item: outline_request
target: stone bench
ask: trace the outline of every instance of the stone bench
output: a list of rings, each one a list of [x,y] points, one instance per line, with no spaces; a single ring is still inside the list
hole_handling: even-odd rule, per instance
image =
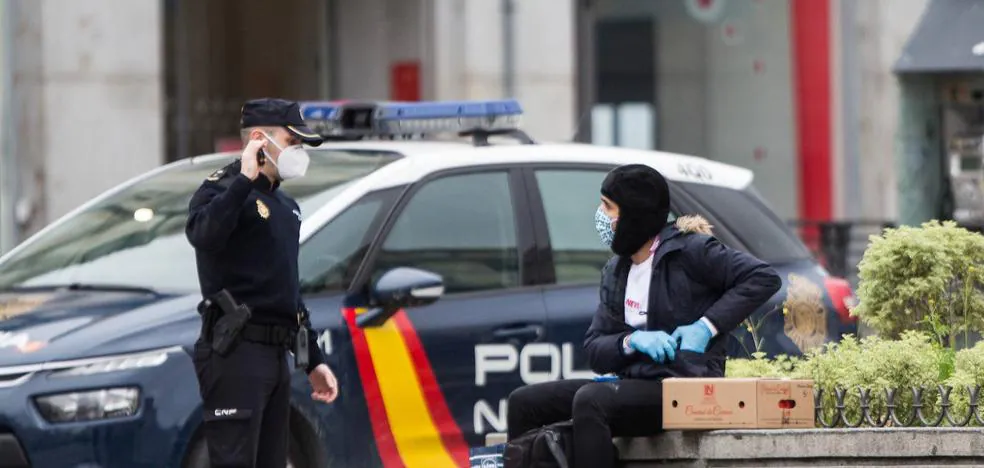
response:
[[[973,464],[984,467],[984,428],[861,428],[854,429],[746,430],[687,431],[671,431],[652,437],[615,440],[624,467],[722,467],[739,466],[774,467],[807,466],[819,467],[850,466],[884,467],[905,466],[936,467]],[[486,444],[505,443],[505,434],[487,434]]]

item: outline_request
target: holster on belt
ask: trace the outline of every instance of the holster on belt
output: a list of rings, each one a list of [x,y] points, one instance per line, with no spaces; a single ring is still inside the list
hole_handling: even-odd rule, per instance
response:
[[[201,337],[206,342],[211,343],[212,339],[212,330],[221,313],[210,301],[206,299],[200,302],[197,308],[198,312],[202,319]]]
[[[233,348],[241,331],[251,316],[250,309],[244,304],[237,304],[229,292],[224,289],[199,303],[199,310],[203,318],[203,335],[211,344],[213,350],[223,356],[227,355]]]

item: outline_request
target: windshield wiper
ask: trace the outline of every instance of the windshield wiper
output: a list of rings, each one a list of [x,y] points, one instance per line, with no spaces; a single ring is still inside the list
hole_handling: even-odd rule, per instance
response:
[[[159,292],[151,288],[145,287],[124,285],[104,284],[71,283],[64,288],[66,289],[80,291],[97,291],[120,292],[131,292],[136,293],[149,294],[157,296],[161,295]]]
[[[74,291],[94,291],[117,292],[129,292],[143,294],[148,294],[161,297],[161,293],[151,288],[136,286],[109,284],[101,284],[77,283],[28,286],[21,286],[6,288],[2,291],[17,292],[23,292],[59,289]]]

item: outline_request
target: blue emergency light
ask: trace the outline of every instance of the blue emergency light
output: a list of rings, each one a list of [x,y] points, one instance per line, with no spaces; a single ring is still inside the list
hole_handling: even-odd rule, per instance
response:
[[[300,102],[300,111],[306,125],[326,138],[355,139],[372,136],[390,138],[450,132],[462,134],[476,132],[503,133],[518,130],[522,112],[519,102],[513,99],[504,100],[411,102],[350,102],[346,101]]]

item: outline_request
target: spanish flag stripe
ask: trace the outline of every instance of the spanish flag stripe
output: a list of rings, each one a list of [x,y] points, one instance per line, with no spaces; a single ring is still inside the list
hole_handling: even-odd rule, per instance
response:
[[[445,449],[438,427],[435,423],[421,387],[421,383],[407,344],[397,325],[398,320],[391,319],[379,327],[363,330],[379,388],[382,402],[401,459],[407,467],[451,467],[456,466],[451,454]],[[401,310],[396,316],[405,314]]]
[[[405,313],[401,312],[393,317],[394,322],[403,336],[418,374],[418,378],[431,415],[435,422],[445,448],[450,454],[457,466],[469,466],[469,448],[457,424],[453,418],[435,376],[424,348],[411,322]]]
[[[376,442],[380,458],[386,468],[401,468],[405,466],[400,456],[389,424],[375,372],[369,348],[364,333],[355,323],[356,309],[346,308],[343,313],[351,335],[355,357],[369,414],[369,418]]]

